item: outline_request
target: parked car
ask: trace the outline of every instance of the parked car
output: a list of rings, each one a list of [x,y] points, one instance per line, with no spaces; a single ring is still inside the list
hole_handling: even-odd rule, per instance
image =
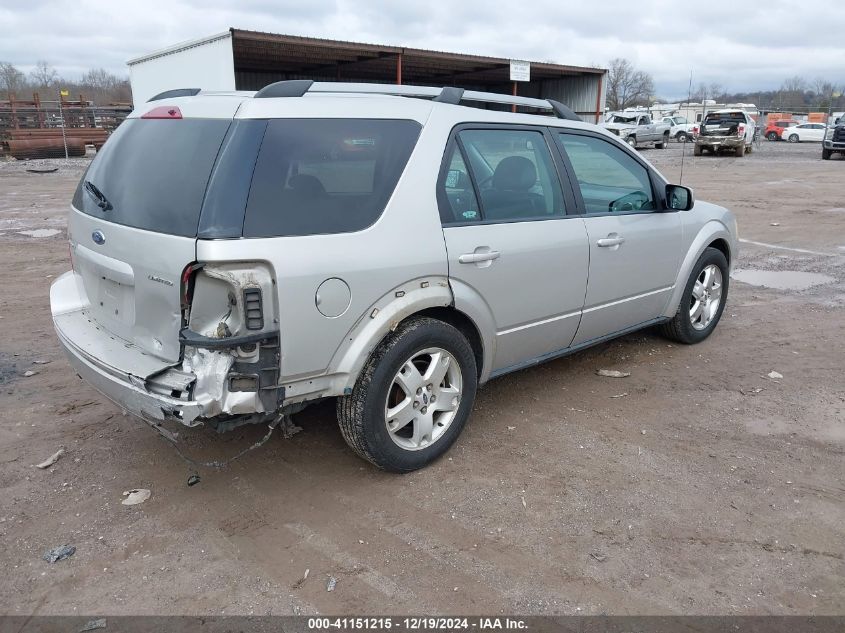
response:
[[[833,154],[838,152],[840,155],[845,156],[845,118],[840,118],[835,126],[827,129],[823,143],[822,150],[822,159],[829,160]]]
[[[670,134],[670,126],[663,122],[655,123],[648,114],[633,112],[621,112],[608,115],[607,120],[601,126],[627,143],[632,147],[653,146],[658,149],[663,149],[668,145]]]
[[[694,199],[691,189],[670,183],[625,143],[556,102],[508,96],[508,103],[554,112],[559,118],[464,107],[461,100],[502,102],[502,96],[457,89],[292,81],[272,84],[256,93],[204,94],[196,90],[170,91],[137,109],[98,152],[74,194],[68,224],[72,269],[52,283],[50,301],[56,333],[76,372],[117,405],[161,430],[169,423],[193,426],[204,423],[221,431],[252,423],[276,423],[312,402],[335,397],[341,434],[356,453],[386,471],[411,471],[427,464],[450,448],[470,416],[477,388],[498,376],[568,354],[641,328],[659,325],[666,336],[689,345],[707,339],[720,320],[738,247],[736,221],[730,210]]]
[[[755,131],[755,123],[752,117],[746,112],[742,110],[724,109],[707,112],[701,124],[694,126],[693,131],[695,141],[694,155],[699,156],[708,151],[717,154],[721,151],[727,149],[735,152],[736,156],[741,157],[752,151]]]
[[[692,138],[692,130],[695,124],[689,121],[684,116],[673,116],[669,117],[663,117],[662,122],[670,126],[670,137],[679,142],[686,142]]]
[[[792,120],[779,120],[768,123],[764,131],[765,138],[770,141],[775,141],[782,140],[782,133],[784,129],[793,126],[797,125],[801,122]]]
[[[803,123],[783,129],[782,138],[792,143],[803,142],[820,142],[824,140],[825,131],[827,127],[822,123]]]

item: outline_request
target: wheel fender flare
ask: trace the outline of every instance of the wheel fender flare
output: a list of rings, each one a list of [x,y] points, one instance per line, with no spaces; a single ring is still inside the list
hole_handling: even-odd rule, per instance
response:
[[[693,267],[710,243],[718,239],[723,239],[729,246],[730,255],[729,260],[729,271],[736,259],[737,253],[737,246],[734,238],[726,226],[718,220],[710,220],[699,231],[688,250],[680,267],[679,273],[676,279],[675,286],[663,316],[671,319],[676,314],[685,288]]]
[[[362,314],[349,331],[334,355],[330,365],[333,369],[333,374],[341,379],[342,384],[336,385],[345,391],[353,387],[364,365],[378,344],[406,318],[425,309],[439,307],[447,307],[453,305],[453,296],[447,277],[420,277],[390,291],[369,307],[366,313]]]

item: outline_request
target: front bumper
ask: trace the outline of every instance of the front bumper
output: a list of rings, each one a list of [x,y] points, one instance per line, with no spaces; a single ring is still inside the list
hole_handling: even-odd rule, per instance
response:
[[[835,151],[840,151],[845,152],[845,141],[841,141],[823,140],[823,147],[830,150]]]
[[[174,368],[174,364],[151,356],[127,341],[119,340],[113,335],[105,336],[103,331],[87,313],[87,300],[81,295],[75,273],[69,272],[60,276],[51,286],[50,297],[54,327],[59,341],[76,373],[84,380],[126,412],[156,424],[171,420],[193,427],[196,419],[204,415],[204,407],[201,403],[186,399],[195,376]],[[179,393],[180,397],[172,397],[167,393]]]

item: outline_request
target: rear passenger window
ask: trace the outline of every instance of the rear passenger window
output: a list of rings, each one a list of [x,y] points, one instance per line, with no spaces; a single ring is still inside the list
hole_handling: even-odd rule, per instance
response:
[[[457,135],[464,155],[456,150],[442,185],[448,196],[455,223],[478,220],[493,221],[513,221],[559,217],[565,214],[561,190],[545,138],[541,132],[532,130],[464,130]],[[476,209],[459,207],[456,199],[461,197],[462,204],[479,205],[469,182],[464,183],[460,174],[463,169],[467,170],[480,197],[480,215],[471,213]],[[464,192],[456,196],[455,191]]]
[[[374,223],[382,213],[406,165],[420,132],[420,125],[414,121],[341,119],[279,119],[269,121],[257,161],[247,204],[243,232],[244,238],[342,233],[364,229]]]

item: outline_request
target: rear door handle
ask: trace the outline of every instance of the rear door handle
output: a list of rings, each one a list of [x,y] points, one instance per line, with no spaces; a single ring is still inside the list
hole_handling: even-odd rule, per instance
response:
[[[460,255],[458,259],[459,263],[465,264],[485,262],[491,261],[500,258],[500,251],[488,251],[490,252],[472,253],[464,254]]]
[[[621,245],[626,240],[620,236],[615,237],[610,237],[604,238],[597,240],[597,245],[600,247],[611,247]]]

